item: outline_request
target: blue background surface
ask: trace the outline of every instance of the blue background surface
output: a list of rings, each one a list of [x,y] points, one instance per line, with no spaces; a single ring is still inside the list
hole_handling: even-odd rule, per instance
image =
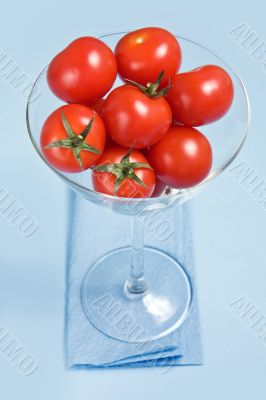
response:
[[[242,296],[248,297],[262,313],[266,313],[265,291],[266,287],[265,240],[266,211],[242,185],[226,172],[193,200],[195,249],[205,358],[205,366],[174,368],[166,374],[158,374],[156,370],[82,371],[66,371],[64,363],[64,344],[63,339],[67,212],[67,189],[36,155],[27,136],[25,121],[25,102],[0,78],[0,92],[1,106],[0,185],[8,189],[39,222],[39,230],[29,238],[24,238],[0,215],[1,250],[0,255],[0,321],[39,359],[39,369],[28,378],[18,374],[15,368],[0,355],[0,396],[4,399],[45,399],[65,400],[94,398],[101,399],[170,398],[178,396],[187,399],[248,399],[265,393],[266,348],[252,330],[234,315],[227,305]],[[256,170],[261,180],[266,179],[265,149],[266,145],[266,118],[265,109],[266,73],[226,32],[244,22],[257,32],[260,40],[266,40],[265,9],[259,0],[250,2],[234,1],[215,2],[206,0],[185,2],[165,0],[160,3],[138,0],[128,3],[124,1],[98,2],[76,0],[72,2],[47,0],[39,3],[27,0],[22,2],[5,2],[1,8],[0,44],[33,79],[53,56],[75,37],[153,25],[163,26],[174,32],[192,37],[215,50],[236,69],[244,81],[250,96],[252,111],[252,124],[246,145],[237,162],[244,160]]]

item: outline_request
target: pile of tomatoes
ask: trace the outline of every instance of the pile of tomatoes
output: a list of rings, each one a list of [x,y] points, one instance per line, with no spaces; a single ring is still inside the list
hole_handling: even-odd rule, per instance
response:
[[[53,93],[67,104],[55,110],[44,123],[41,134],[41,145],[44,156],[52,166],[65,172],[78,173],[91,168],[93,186],[96,191],[110,195],[124,197],[144,197],[159,196],[167,187],[176,188],[186,188],[194,186],[206,178],[210,171],[212,163],[212,149],[208,140],[196,127],[213,122],[224,116],[232,104],[234,92],[232,80],[225,70],[215,65],[205,65],[191,71],[178,73],[181,64],[182,52],[176,37],[163,28],[144,28],[129,33],[122,37],[117,44],[114,52],[101,40],[91,37],[78,38],[71,43],[50,62],[47,74],[48,84]],[[124,84],[112,90],[118,73]]]

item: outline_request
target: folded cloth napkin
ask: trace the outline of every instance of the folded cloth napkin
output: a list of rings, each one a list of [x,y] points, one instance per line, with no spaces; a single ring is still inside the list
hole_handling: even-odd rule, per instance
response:
[[[192,304],[187,318],[181,327],[169,335],[159,340],[146,343],[127,343],[110,338],[99,331],[90,323],[83,311],[80,292],[83,278],[88,268],[100,257],[107,252],[117,248],[130,245],[129,229],[130,217],[116,213],[106,207],[101,207],[88,201],[77,195],[70,194],[70,234],[67,273],[66,314],[66,360],[68,368],[123,367],[158,367],[166,369],[174,365],[202,365],[202,358],[200,328],[193,262],[189,209],[187,204],[171,207],[163,211],[164,217],[173,222],[175,226],[174,233],[166,240],[158,241],[150,228],[145,230],[145,244],[162,250],[178,259],[185,268],[190,277],[193,291]]]

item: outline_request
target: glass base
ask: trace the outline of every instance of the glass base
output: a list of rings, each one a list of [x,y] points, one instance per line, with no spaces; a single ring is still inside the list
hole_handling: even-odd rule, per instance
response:
[[[192,297],[192,291],[190,281],[188,276],[180,264],[173,258],[159,250],[144,246],[144,267],[147,290],[141,294],[133,294],[128,290],[127,282],[130,272],[131,247],[124,247],[108,253],[98,260],[86,273],[82,287],[82,303],[84,311],[88,319],[99,331],[112,338],[125,342],[134,343],[142,343],[152,341],[164,337],[180,327],[188,315]]]

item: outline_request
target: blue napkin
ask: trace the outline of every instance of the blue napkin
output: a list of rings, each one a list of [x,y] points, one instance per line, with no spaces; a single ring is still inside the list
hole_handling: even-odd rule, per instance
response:
[[[171,334],[157,341],[149,342],[150,346],[142,346],[138,343],[125,343],[106,336],[92,326],[83,311],[80,295],[81,286],[84,275],[89,267],[101,256],[107,252],[119,247],[130,245],[129,228],[130,221],[128,217],[115,213],[106,207],[101,207],[86,200],[79,196],[71,194],[70,217],[71,222],[67,274],[66,313],[66,360],[68,368],[122,367],[159,367],[166,371],[174,365],[202,365],[202,356],[199,319],[193,262],[189,209],[187,204],[170,207],[164,211],[166,217],[175,223],[175,232],[169,239],[158,242],[151,231],[145,231],[145,244],[158,248],[177,258],[186,269],[191,279],[193,294],[193,298],[189,315],[181,327]]]

